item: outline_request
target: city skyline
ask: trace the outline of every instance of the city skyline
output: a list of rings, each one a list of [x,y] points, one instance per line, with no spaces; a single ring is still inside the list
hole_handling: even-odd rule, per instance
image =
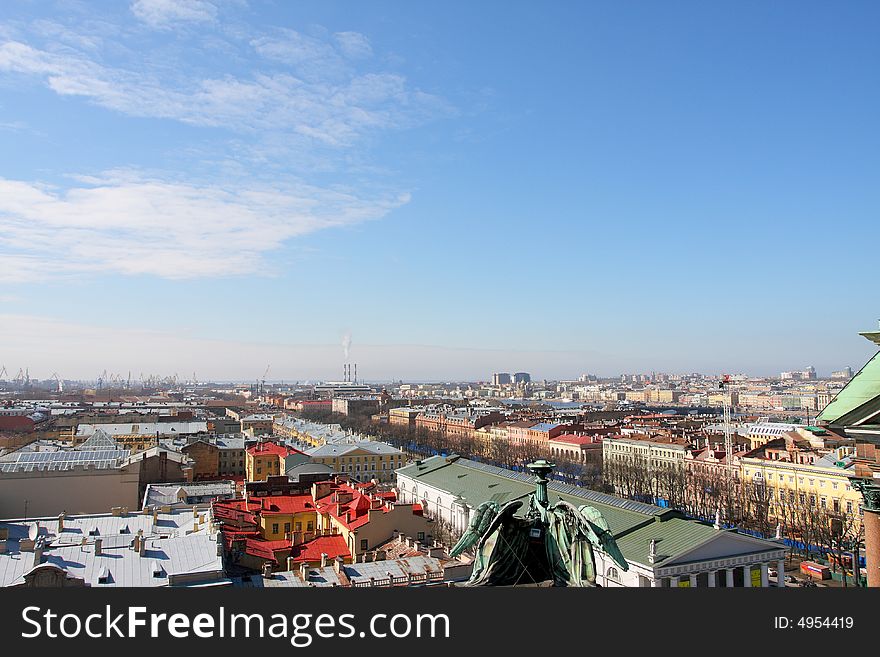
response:
[[[93,378],[99,371],[197,372],[201,377],[252,380],[271,362],[278,379],[336,378],[342,367],[341,335],[353,334],[352,357],[368,379],[479,380],[512,366],[549,379],[626,372],[732,372],[768,376],[813,364],[823,374],[865,361],[871,350],[855,333],[876,327],[876,314],[839,312],[873,297],[879,131],[870,111],[879,101],[872,64],[880,53],[872,28],[880,9],[870,3],[716,7],[694,3],[657,7],[506,4],[503,11],[455,2],[436,8],[385,3],[341,8],[321,3],[168,2],[138,0],[128,3],[6,5],[0,8],[0,144],[7,155],[0,164],[0,364],[48,377]]]

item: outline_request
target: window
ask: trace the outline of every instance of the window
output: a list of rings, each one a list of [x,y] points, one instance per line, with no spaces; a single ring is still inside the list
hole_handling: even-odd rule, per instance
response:
[[[619,573],[617,569],[613,567],[609,567],[606,573],[606,578],[619,583]]]
[[[417,540],[421,541],[425,539],[425,533],[423,532],[418,532],[417,535]]]
[[[846,510],[847,514],[852,514],[853,510],[853,505],[852,501],[847,501],[846,504]]]
[[[284,524],[284,532],[286,533],[290,533],[291,531],[291,522],[290,524],[289,522]]]
[[[297,532],[301,532],[302,530],[302,524],[301,522],[297,522],[296,521],[295,526]]]
[[[368,540],[363,538],[360,542],[360,547],[361,551],[369,550],[368,549]]]
[[[311,532],[314,528],[312,520],[307,523],[307,531]]]
[[[277,534],[279,530],[279,526],[278,523],[273,523],[272,526],[272,532],[273,534]]]

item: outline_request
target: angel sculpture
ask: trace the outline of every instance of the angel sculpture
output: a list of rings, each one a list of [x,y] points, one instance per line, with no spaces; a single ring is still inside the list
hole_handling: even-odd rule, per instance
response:
[[[528,510],[523,518],[514,515],[523,505],[523,501],[512,501],[502,506],[493,501],[484,502],[477,507],[466,531],[449,554],[454,557],[475,546],[475,558],[468,586],[488,586],[530,584],[552,580],[554,586],[593,587],[596,581],[594,548],[600,549],[624,571],[628,570],[628,564],[620,551],[605,519],[596,508],[584,505],[577,507],[561,499],[550,505],[547,493],[547,476],[555,465],[542,460],[526,466],[536,475],[536,491],[531,495]]]

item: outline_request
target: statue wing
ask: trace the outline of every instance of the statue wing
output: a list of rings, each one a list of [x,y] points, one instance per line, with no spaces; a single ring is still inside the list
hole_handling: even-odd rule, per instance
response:
[[[601,549],[625,572],[629,569],[627,561],[620,550],[611,532],[607,521],[597,509],[593,507],[583,505],[577,508],[589,528],[588,535],[592,543]]]
[[[479,505],[472,516],[467,529],[450,552],[450,557],[456,557],[471,548],[486,532],[488,528],[499,512],[499,505],[493,501],[486,501]]]

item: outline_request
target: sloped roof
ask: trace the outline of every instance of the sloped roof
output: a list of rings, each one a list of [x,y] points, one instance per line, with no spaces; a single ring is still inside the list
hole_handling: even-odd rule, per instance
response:
[[[587,504],[598,509],[608,523],[625,558],[632,563],[647,564],[651,538],[662,542],[662,552],[666,557],[660,566],[722,534],[728,535],[735,541],[742,541],[743,552],[759,552],[778,548],[777,544],[730,532],[720,532],[711,525],[687,518],[680,512],[609,495],[583,488],[552,481],[547,485],[551,503],[561,498],[576,506]],[[527,504],[529,495],[535,490],[534,476],[528,473],[513,472],[460,458],[436,456],[403,468],[397,472],[424,483],[461,496],[472,508],[487,500],[494,500],[501,504],[518,499]]]
[[[865,365],[819,414],[818,420],[834,425],[847,426],[861,423],[880,410],[880,351]]]
[[[99,429],[82,443],[73,449],[79,450],[102,449],[116,449],[120,447],[115,440],[106,432],[101,429]]]

